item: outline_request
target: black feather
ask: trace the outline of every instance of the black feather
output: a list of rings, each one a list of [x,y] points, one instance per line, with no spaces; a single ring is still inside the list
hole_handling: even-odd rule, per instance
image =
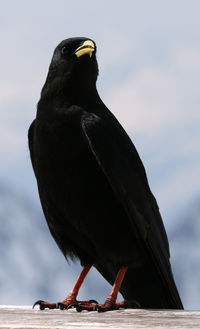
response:
[[[61,250],[66,257],[78,257],[83,265],[87,264],[95,266],[108,282],[112,284],[121,265],[128,266],[128,270],[121,288],[121,292],[125,299],[130,300],[137,299],[143,308],[182,308],[182,304],[175,285],[169,261],[169,249],[168,240],[156,201],[149,187],[144,167],[136,150],[129,137],[114,116],[106,107],[101,100],[96,89],[96,81],[98,73],[98,67],[94,51],[91,58],[87,54],[77,58],[74,52],[87,38],[74,38],[65,40],[56,48],[38,106],[37,115],[29,130],[29,145],[33,167],[37,181],[40,198],[44,213],[51,232]]]

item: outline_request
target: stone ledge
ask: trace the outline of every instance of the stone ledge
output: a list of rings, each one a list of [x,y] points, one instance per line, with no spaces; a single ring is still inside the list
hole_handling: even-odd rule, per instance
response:
[[[30,306],[0,306],[0,328],[7,329],[15,328],[22,329],[32,328],[33,329],[58,329],[62,328],[73,329],[80,329],[87,328],[98,329],[111,328],[115,329],[132,328],[160,329],[167,328],[182,329],[186,328],[190,329],[195,328],[200,328],[200,311],[165,310],[155,310],[133,309],[120,310],[103,313],[93,312],[88,312],[84,311],[80,313],[73,309],[71,310],[47,310],[41,311],[37,309],[34,309]]]

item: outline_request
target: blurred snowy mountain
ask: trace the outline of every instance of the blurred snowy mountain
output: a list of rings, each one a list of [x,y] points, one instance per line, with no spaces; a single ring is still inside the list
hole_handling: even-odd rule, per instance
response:
[[[0,261],[0,304],[31,304],[38,299],[42,299],[50,301],[59,301],[63,299],[71,288],[80,270],[80,264],[67,264],[67,263],[51,237],[41,211],[26,197],[22,196],[0,185],[0,216],[2,225],[0,231],[0,252],[1,256]],[[200,287],[199,277],[200,273],[199,251],[200,247],[200,207],[198,203],[193,206],[183,218],[177,220],[173,228],[169,234],[172,257],[172,267],[181,296],[185,307],[189,309],[197,309],[200,304],[200,299],[199,295]],[[89,274],[84,285],[80,293],[80,298],[96,298],[100,301],[104,300],[110,290],[110,285],[105,282],[99,275],[96,270],[92,270]]]

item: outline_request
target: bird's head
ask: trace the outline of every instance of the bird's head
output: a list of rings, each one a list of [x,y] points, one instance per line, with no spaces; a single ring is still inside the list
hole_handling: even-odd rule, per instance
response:
[[[57,88],[59,90],[69,88],[74,91],[78,89],[84,90],[87,86],[89,90],[91,87],[96,85],[96,82],[98,74],[98,66],[96,58],[96,47],[95,42],[87,38],[78,37],[76,38],[70,38],[62,41],[56,48],[53,55],[50,65],[46,83],[43,89],[48,89],[49,84],[51,85],[51,89]]]

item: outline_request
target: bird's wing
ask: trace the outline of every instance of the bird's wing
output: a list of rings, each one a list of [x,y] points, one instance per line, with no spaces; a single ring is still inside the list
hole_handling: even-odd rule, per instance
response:
[[[145,248],[147,253],[154,263],[164,285],[168,287],[173,304],[179,308],[182,306],[172,275],[169,260],[169,254],[168,241],[160,214],[158,208],[157,204],[149,188],[144,168],[137,152],[132,143],[132,152],[134,156],[130,156],[130,149],[128,154],[125,150],[125,145],[130,143],[129,138],[120,126],[114,125],[109,125],[108,121],[102,119],[96,115],[87,113],[82,118],[82,128],[97,162],[107,178],[116,196],[123,206],[134,230],[137,234],[139,243]]]

